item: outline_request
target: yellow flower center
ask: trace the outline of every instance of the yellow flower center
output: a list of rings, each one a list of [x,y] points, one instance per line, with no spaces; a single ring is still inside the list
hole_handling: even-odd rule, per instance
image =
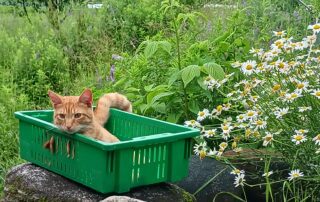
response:
[[[294,178],[301,176],[297,173],[295,173],[291,175],[293,176],[291,177],[295,177]]]
[[[254,112],[250,111],[247,113],[247,116],[252,117],[254,114]]]
[[[205,158],[206,154],[206,151],[205,150],[201,150],[199,154],[200,158],[201,159]]]
[[[271,141],[272,140],[272,136],[266,136],[265,139],[267,142]]]
[[[190,122],[191,124],[195,124],[195,120],[191,120]]]
[[[295,93],[292,93],[291,96],[291,98],[297,98],[299,96]]]
[[[220,144],[221,149],[222,148],[223,148],[227,147],[227,143],[223,142]]]
[[[199,111],[199,116],[204,116],[205,114],[202,110],[200,113]]]
[[[282,63],[279,63],[278,67],[281,69],[283,69],[285,67],[284,63],[280,62]]]
[[[253,68],[253,66],[249,64],[246,66],[246,70],[252,70]]]
[[[261,120],[259,120],[255,123],[258,125],[263,125],[264,122]]]
[[[220,105],[219,106],[218,105],[216,109],[218,110],[216,111],[222,111],[223,107],[224,106]]]
[[[303,83],[299,83],[298,85],[297,83],[297,88],[300,89],[304,88],[305,85]]]
[[[320,135],[319,133],[316,137],[316,140],[320,141]]]
[[[303,136],[299,135],[298,134],[295,138],[295,140],[300,141],[303,139]]]
[[[313,29],[317,30],[320,29],[320,24],[317,24],[313,26]]]
[[[272,89],[274,90],[272,91],[278,91],[281,87],[281,85],[279,84],[275,84],[277,85],[274,85]]]
[[[283,33],[284,32],[280,31],[276,33],[277,36],[281,36]]]
[[[221,128],[224,130],[228,130],[230,128],[226,125],[225,125]]]
[[[320,91],[319,91],[314,94],[319,97],[320,95]]]

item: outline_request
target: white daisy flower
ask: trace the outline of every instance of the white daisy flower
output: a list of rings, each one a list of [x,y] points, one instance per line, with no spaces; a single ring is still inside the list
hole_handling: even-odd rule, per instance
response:
[[[218,105],[214,110],[213,108],[212,114],[219,115],[220,115],[223,110],[223,106],[222,105]]]
[[[305,135],[301,134],[296,134],[291,137],[292,138],[291,141],[295,143],[297,145],[298,145],[303,142],[307,141],[307,139]]]
[[[246,119],[246,115],[245,114],[241,114],[236,117],[238,123],[241,123],[245,121]]]
[[[320,31],[320,23],[317,23],[313,25],[309,25],[308,28],[308,29],[312,29],[314,33],[319,33]]]
[[[320,134],[319,134],[313,138],[313,141],[315,141],[315,144],[320,146]]]
[[[263,139],[263,146],[267,146],[267,145],[272,143],[273,139],[273,134],[272,134],[268,132],[266,132],[266,136],[265,136],[261,139]]]
[[[290,103],[294,101],[296,99],[300,97],[302,97],[301,92],[295,91],[294,92],[285,94],[285,100]],[[320,95],[319,93],[319,97],[320,99]]]
[[[289,178],[288,176],[289,181],[290,181],[294,179],[299,177],[303,177],[305,175],[298,169],[294,169],[296,170],[292,170],[289,174]]]
[[[256,61],[250,60],[246,62],[245,62],[241,65],[241,69],[244,74],[246,75],[250,75],[254,72],[254,68],[255,68],[257,64]]]
[[[275,115],[277,119],[280,119],[289,112],[289,108],[288,107],[286,108],[278,108],[277,111],[274,112],[274,116]]]
[[[205,130],[205,132],[204,136],[208,138],[210,138],[216,135],[216,130],[218,129],[211,129],[209,130]]]
[[[237,175],[243,174],[246,172],[244,170],[240,170],[236,168],[234,169],[230,172],[230,174]]]
[[[296,90],[300,91],[307,90],[308,85],[309,87],[309,82],[307,81],[302,81],[304,82],[300,81],[295,81],[297,82],[296,86]]]
[[[211,156],[209,157],[216,156],[218,153],[218,151],[216,151],[215,147],[212,151],[211,148],[208,153],[207,151],[207,156]]]
[[[223,150],[227,148],[228,144],[227,142],[223,142],[219,144],[220,149],[224,149]]]
[[[310,130],[302,129],[298,129],[300,130],[295,130],[295,133],[299,134],[303,134],[301,135],[308,133],[309,131]]]
[[[312,110],[312,107],[308,106],[309,107],[304,106],[302,107],[298,107],[298,111],[301,112],[309,111]]]
[[[193,150],[196,155],[200,155],[201,151],[205,151],[206,153],[207,149],[207,143],[206,142],[202,142],[199,144],[195,144],[193,148],[195,149]]]
[[[266,128],[267,122],[263,120],[258,119],[258,121],[257,119],[254,123],[253,121],[254,126],[255,124],[258,129],[262,129]]]
[[[240,186],[244,186],[244,184],[243,183],[247,180],[244,179],[245,175],[243,174],[238,174],[240,175],[236,175],[234,183],[236,188],[237,187],[240,185]]]
[[[189,120],[191,121],[185,121],[184,124],[186,126],[194,128],[201,128],[201,124],[198,122],[194,120]]]
[[[320,98],[320,89],[315,89],[311,91],[314,91],[310,94],[316,96],[319,100]]]
[[[204,111],[199,111],[198,114],[197,121],[201,121],[200,122],[202,121],[210,115],[209,110],[207,109],[202,110]]]
[[[282,37],[284,37],[286,35],[286,31],[273,31],[273,36]]]
[[[270,171],[265,173],[261,176],[265,177],[268,177],[273,174],[273,171]]]
[[[258,115],[258,113],[257,112],[252,110],[248,110],[246,113],[246,118],[251,120],[257,117]]]
[[[232,63],[231,62],[231,66],[234,68],[237,68],[241,66],[241,63],[237,61]]]

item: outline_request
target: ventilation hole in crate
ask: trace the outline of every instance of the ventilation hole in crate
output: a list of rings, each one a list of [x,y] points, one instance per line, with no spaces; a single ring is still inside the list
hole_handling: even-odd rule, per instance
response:
[[[184,157],[185,159],[190,157],[191,153],[191,141],[188,139],[185,140],[184,151]]]
[[[140,165],[141,155],[141,150],[139,148],[138,153],[138,155],[137,164]]]
[[[138,182],[140,175],[140,168],[137,168],[137,172],[136,177]]]
[[[143,152],[143,164],[147,163],[146,162],[146,149],[144,147]]]
[[[167,164],[163,163],[162,164],[162,176],[161,174],[162,178],[166,177],[164,176],[165,174],[165,165]]]
[[[113,172],[114,168],[114,152],[108,152],[107,155],[107,172]]]
[[[135,179],[135,169],[133,167],[132,171],[132,175],[131,182],[134,183]]]
[[[161,161],[162,149],[160,144],[158,147],[159,148],[158,157],[158,161]]]
[[[163,159],[161,160],[165,161],[166,159],[167,146],[165,144],[163,147]]]
[[[157,167],[157,179],[161,178],[160,177],[160,164],[158,164]]]
[[[148,153],[149,151],[148,158],[148,163],[151,163],[151,160],[152,150],[149,146]]]
[[[157,150],[157,148],[155,147],[153,147],[153,152],[154,150],[153,155],[153,162],[156,162]]]
[[[133,159],[132,157],[133,162],[132,163],[134,167],[135,165],[135,159],[136,151],[134,149],[133,154]]]

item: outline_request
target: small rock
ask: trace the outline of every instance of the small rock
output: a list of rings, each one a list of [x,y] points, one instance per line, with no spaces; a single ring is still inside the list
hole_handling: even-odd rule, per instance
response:
[[[188,177],[181,181],[175,184],[184,189],[188,192],[193,194],[202,186],[210,180],[215,176],[221,171],[225,170],[221,173],[206,186],[202,190],[195,194],[195,196],[198,202],[212,202],[214,198],[218,193],[223,192],[230,192],[240,197],[242,192],[240,188],[235,188],[234,184],[234,176],[230,174],[231,170],[228,166],[214,159],[210,158],[205,158],[201,161],[198,156],[191,156],[189,163],[189,173]],[[216,201],[221,202],[228,202],[239,201],[229,195],[221,194],[216,199]]]
[[[108,201],[127,201],[137,202],[143,200],[143,201],[160,202],[167,201],[165,202],[195,201],[195,198],[190,194],[175,185],[167,183],[162,183],[146,186],[134,188],[130,192],[121,194],[126,197],[115,196],[110,198],[114,194],[102,194],[75,182],[35,165],[30,163],[26,163],[17,166],[11,169],[7,174],[5,182],[4,195],[4,201],[36,201],[40,200],[45,201],[99,201],[103,200]]]
[[[99,202],[146,202],[138,199],[135,199],[125,196],[111,196]]]

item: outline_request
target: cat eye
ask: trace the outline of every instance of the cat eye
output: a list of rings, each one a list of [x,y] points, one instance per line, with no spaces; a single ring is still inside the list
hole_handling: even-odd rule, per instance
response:
[[[80,118],[81,117],[81,113],[76,113],[75,115],[74,113],[74,118]]]
[[[58,114],[58,118],[64,120],[65,118],[65,114]]]

